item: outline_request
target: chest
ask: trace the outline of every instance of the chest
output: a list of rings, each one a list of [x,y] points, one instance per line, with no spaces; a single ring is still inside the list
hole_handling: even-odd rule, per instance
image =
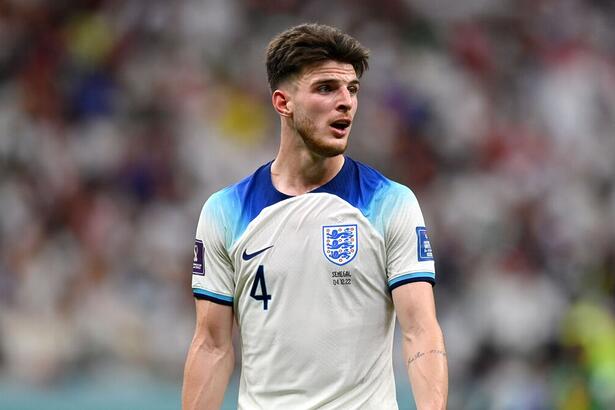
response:
[[[240,309],[283,310],[290,311],[297,305],[328,305],[345,310],[353,301],[361,300],[365,302],[373,298],[381,301],[386,292],[386,252],[383,239],[359,210],[333,195],[320,194],[290,200],[269,208],[251,222],[242,238],[238,240],[231,253],[235,275],[235,295]]]

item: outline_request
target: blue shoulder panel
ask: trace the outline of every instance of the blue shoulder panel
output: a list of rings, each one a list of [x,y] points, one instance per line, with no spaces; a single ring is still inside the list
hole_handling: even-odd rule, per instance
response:
[[[342,169],[335,178],[328,183],[317,189],[313,192],[324,192],[333,194],[343,199],[356,208],[367,218],[375,229],[383,235],[387,217],[391,217],[393,209],[400,199],[416,199],[410,189],[385,177],[381,173],[366,165],[347,157]]]
[[[366,217],[369,212],[375,194],[380,191],[388,185],[390,181],[372,168],[346,157],[343,167],[337,175],[329,182],[313,191],[314,192],[323,192],[333,194],[343,199],[353,206],[359,209]]]
[[[396,192],[409,191],[409,189],[388,179],[372,168],[346,157],[342,169],[332,180],[311,192],[318,193],[328,193],[338,196],[360,211],[380,233],[383,233],[386,215],[390,215],[391,208],[395,202],[390,199],[397,197]],[[263,209],[291,197],[280,192],[274,187],[271,181],[271,161],[258,169],[251,175],[243,180],[216,193],[210,199],[211,205],[215,207],[225,228],[226,247],[230,248],[233,244],[243,233],[251,221],[258,216]]]
[[[273,186],[271,181],[270,170],[271,162],[262,166],[251,175],[236,184],[230,186],[214,194],[210,200],[220,213],[226,230],[225,234],[227,250],[241,236],[251,221],[265,208],[290,197],[277,191]]]

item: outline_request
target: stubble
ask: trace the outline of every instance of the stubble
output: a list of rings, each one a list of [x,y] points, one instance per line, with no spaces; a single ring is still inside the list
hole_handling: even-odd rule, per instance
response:
[[[309,150],[323,157],[333,157],[345,153],[347,146],[347,138],[342,146],[335,144],[328,144],[324,137],[320,139],[316,136],[317,127],[311,119],[299,112],[297,112],[294,117],[293,123],[295,129]]]

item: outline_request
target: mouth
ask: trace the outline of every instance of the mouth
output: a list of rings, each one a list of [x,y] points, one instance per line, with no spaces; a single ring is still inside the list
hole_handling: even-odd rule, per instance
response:
[[[350,127],[351,123],[351,120],[347,119],[340,119],[331,123],[330,126],[335,129],[342,133],[346,131],[346,129]]]

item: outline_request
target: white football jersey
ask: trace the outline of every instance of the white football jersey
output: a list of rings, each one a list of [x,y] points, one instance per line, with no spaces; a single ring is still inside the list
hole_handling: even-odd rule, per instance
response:
[[[392,349],[395,317],[391,294],[392,288],[416,281],[435,282],[434,261],[422,214],[414,194],[406,187],[390,180],[371,168],[346,157],[343,168],[330,182],[308,193],[294,197],[280,193],[272,186],[269,162],[244,180],[212,195],[203,207],[196,234],[192,286],[195,297],[232,306],[239,325],[241,337],[242,364],[238,405],[239,409],[397,409],[395,386],[392,364]]]

